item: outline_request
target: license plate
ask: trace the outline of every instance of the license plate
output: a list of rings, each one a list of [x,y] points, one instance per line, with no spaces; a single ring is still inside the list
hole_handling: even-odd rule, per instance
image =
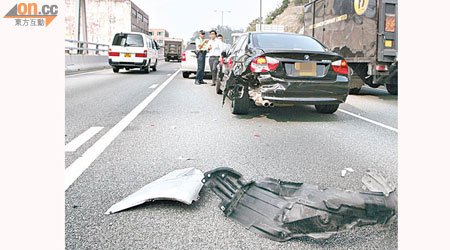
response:
[[[131,53],[124,53],[124,57],[131,57]]]
[[[295,63],[295,76],[313,76],[313,77],[317,76],[317,64],[315,63]]]

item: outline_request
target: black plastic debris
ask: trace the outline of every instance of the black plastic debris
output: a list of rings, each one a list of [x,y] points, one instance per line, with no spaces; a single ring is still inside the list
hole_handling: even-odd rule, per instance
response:
[[[241,174],[230,168],[218,168],[206,173],[202,182],[216,194],[222,201],[219,206],[226,216],[235,220],[248,229],[267,238],[277,241],[285,241],[293,238],[306,236],[317,239],[328,238],[335,233],[347,231],[355,227],[378,224],[387,225],[395,219],[397,214],[397,193],[394,188],[390,191],[385,190],[376,190],[375,184],[371,186],[371,191],[363,192],[345,191],[334,189],[320,189],[314,185],[303,183],[287,182],[270,178],[266,178],[261,181],[251,181],[247,182],[243,179]],[[381,183],[386,180],[374,170],[370,170],[364,177],[365,182],[378,183],[378,187],[393,187],[390,183]]]

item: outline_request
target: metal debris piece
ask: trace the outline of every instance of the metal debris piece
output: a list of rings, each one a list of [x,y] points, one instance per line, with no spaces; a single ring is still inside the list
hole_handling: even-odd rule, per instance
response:
[[[350,172],[354,172],[355,171],[351,168],[345,168],[346,171]]]
[[[284,241],[294,238],[305,236],[318,239],[327,238],[336,233],[347,231],[357,226],[361,226],[378,224],[387,225],[395,219],[397,214],[397,194],[395,190],[385,196],[380,192],[363,192],[345,191],[334,189],[320,189],[314,185],[303,183],[287,182],[270,178],[266,178],[259,182],[251,181],[247,182],[242,178],[241,174],[230,168],[219,168],[205,173],[202,182],[216,194],[222,201],[219,206],[226,216],[235,220],[250,230],[272,240],[279,241]],[[376,179],[380,182],[384,181],[370,171],[366,179]]]
[[[198,195],[203,185],[202,181],[203,175],[202,171],[195,168],[186,168],[182,169],[176,170],[148,184],[139,190],[112,206],[105,214],[111,214],[142,204],[149,201],[160,200],[172,200],[181,202],[189,205],[190,204],[198,199]]]
[[[345,177],[346,173],[349,172],[353,172],[355,171],[351,168],[346,168],[342,170],[341,171],[341,176],[344,177]]]
[[[186,161],[192,160],[195,160],[195,158],[187,158],[180,156],[176,159]]]
[[[387,196],[394,191],[395,191],[395,186],[391,183],[387,181],[385,177],[384,177],[374,169],[368,169],[365,175],[363,176],[362,181],[363,183],[370,191],[375,192],[380,192]]]

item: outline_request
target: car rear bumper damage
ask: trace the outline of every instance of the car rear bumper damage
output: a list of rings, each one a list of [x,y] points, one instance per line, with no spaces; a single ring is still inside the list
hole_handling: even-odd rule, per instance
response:
[[[258,79],[260,86],[257,92],[259,92],[263,100],[265,100],[276,103],[301,104],[337,104],[345,102],[348,95],[348,77],[338,75],[336,80],[332,81],[314,80],[295,80],[275,78],[270,75],[259,75]]]

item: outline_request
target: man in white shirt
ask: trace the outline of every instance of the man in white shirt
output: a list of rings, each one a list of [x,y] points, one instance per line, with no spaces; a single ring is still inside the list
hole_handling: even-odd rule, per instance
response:
[[[219,62],[219,58],[221,54],[222,50],[222,42],[218,39],[216,38],[217,34],[216,30],[211,30],[209,34],[211,38],[208,43],[208,47],[209,61],[212,77],[212,81],[213,81],[211,85],[214,86],[216,85],[217,71],[217,66]]]

